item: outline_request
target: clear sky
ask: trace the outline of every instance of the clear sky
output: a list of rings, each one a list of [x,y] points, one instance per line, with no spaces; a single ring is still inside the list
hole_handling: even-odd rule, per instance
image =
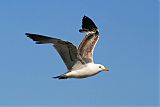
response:
[[[124,107],[139,106],[141,107],[146,106],[155,107],[158,103],[158,1],[154,0],[1,0],[0,3],[0,80],[0,107],[7,106],[29,106],[37,107],[41,106],[58,107],[74,106],[85,107],[112,107],[126,106]],[[24,35],[27,32],[42,34],[67,40],[78,46],[85,35],[78,32],[81,27],[81,20],[84,15],[90,17],[97,25],[100,31],[100,39],[95,49],[94,58],[95,63],[101,63],[110,69],[110,73],[103,72],[93,77],[82,79],[77,79],[59,80],[51,78],[67,71],[67,70],[62,60],[54,48],[50,45],[37,45]]]

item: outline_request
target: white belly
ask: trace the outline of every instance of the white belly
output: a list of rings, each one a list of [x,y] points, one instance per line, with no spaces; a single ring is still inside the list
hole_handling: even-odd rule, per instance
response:
[[[66,74],[65,75],[69,78],[83,78],[95,75],[100,72],[91,67],[84,67],[84,68],[77,70],[69,72]]]

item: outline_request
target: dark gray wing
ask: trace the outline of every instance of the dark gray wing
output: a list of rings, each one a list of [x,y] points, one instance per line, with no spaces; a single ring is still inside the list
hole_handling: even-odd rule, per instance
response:
[[[92,20],[86,16],[84,16],[82,20],[82,29],[78,30],[81,32],[85,32],[87,33],[85,37],[82,41],[80,45],[79,46],[78,50],[80,55],[85,62],[88,63],[93,63],[93,52],[97,42],[99,38],[99,33],[98,29]]]
[[[35,40],[37,44],[41,44],[52,43],[55,48],[56,49],[63,60],[69,71],[71,71],[73,66],[76,64],[83,65],[81,64],[85,64],[85,63],[82,59],[78,53],[78,51],[76,47],[77,46],[75,46],[71,43],[67,41],[64,41],[60,39],[54,38],[49,37],[36,34],[26,33],[27,37],[31,38],[34,42]]]

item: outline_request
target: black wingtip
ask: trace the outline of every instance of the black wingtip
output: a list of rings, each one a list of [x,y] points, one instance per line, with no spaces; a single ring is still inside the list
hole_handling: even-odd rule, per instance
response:
[[[34,36],[36,34],[26,33],[25,34],[26,36],[33,40],[35,39]]]
[[[32,39],[34,37],[32,36],[36,34],[29,33],[25,33],[26,36]]]
[[[95,24],[90,18],[85,15],[84,14],[82,21],[82,29],[79,30],[79,32],[83,32],[96,31],[97,30],[97,26]]]
[[[25,33],[25,35],[29,35],[29,33]]]
[[[41,41],[40,37],[41,38],[39,35],[30,33],[26,33],[24,34],[28,36],[26,37],[28,37],[34,41],[35,41],[36,44],[42,44]]]
[[[87,16],[85,15],[84,14],[83,19],[87,18],[91,20],[92,19]]]
[[[25,33],[26,36],[29,37],[29,33]]]

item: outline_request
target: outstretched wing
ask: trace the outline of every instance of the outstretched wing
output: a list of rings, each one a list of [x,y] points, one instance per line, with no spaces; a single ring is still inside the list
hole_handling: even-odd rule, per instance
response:
[[[85,62],[88,63],[93,63],[93,52],[97,42],[99,38],[99,33],[98,29],[92,20],[86,16],[84,16],[82,20],[82,29],[78,30],[81,32],[85,32],[87,33],[85,37],[82,41],[80,45],[79,46],[78,50],[80,55]]]
[[[55,48],[56,49],[63,60],[69,71],[71,71],[73,66],[77,64],[79,64],[79,66],[85,63],[82,59],[78,53],[78,51],[76,47],[77,46],[75,46],[71,43],[67,41],[64,41],[60,39],[54,38],[49,37],[36,34],[26,33],[27,37],[31,38],[34,41],[36,41],[36,44],[43,44],[52,43]]]

